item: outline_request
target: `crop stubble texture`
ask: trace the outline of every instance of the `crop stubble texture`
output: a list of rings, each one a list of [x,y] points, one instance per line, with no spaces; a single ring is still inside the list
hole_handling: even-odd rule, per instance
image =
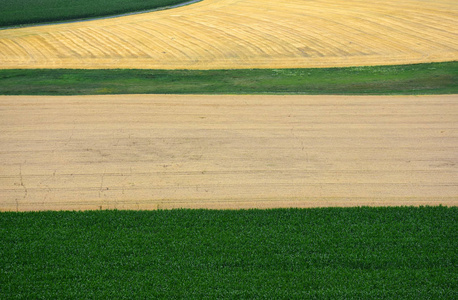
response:
[[[0,68],[134,68],[189,69],[261,68],[323,67],[417,63],[437,61],[452,61],[458,59],[458,2],[454,0],[430,1],[415,0],[405,1],[325,0],[311,1],[289,0],[276,1],[254,0],[205,0],[195,4],[175,9],[116,18],[77,23],[4,30],[0,30]]]
[[[456,152],[458,145],[458,103],[456,95],[440,96],[402,96],[395,97],[355,96],[200,96],[119,95],[115,96],[0,96],[0,210],[97,209],[113,208],[122,209],[193,208],[252,208],[374,205],[458,205],[458,159]]]

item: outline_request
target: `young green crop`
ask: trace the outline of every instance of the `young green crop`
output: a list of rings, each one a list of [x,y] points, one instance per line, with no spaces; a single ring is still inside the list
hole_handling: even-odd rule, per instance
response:
[[[0,27],[33,24],[39,23],[54,22],[83,19],[107,16],[160,8],[187,2],[190,0],[111,0],[107,2],[106,0],[80,0],[76,1],[58,0],[2,0],[0,4]]]
[[[0,299],[62,298],[160,298],[167,299],[234,298],[304,299],[311,298],[338,299],[456,299],[458,295],[458,207],[394,207],[378,208],[356,207],[349,208],[291,209],[222,211],[202,210],[50,212],[0,213]]]
[[[56,95],[139,94],[345,94],[350,95],[367,94],[449,94],[458,93],[458,62],[446,62],[429,64],[317,69],[264,69],[242,70],[131,70],[127,69],[109,70],[82,70],[60,69],[26,70],[0,70],[0,95]]]

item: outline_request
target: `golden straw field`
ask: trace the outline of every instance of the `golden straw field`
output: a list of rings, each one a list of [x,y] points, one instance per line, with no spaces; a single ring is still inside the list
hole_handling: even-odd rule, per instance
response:
[[[198,3],[174,9],[115,18],[73,23],[0,30],[0,68],[144,68],[177,69],[260,68],[301,67],[322,67],[399,64],[458,60],[458,2],[454,0],[389,0],[377,1],[355,0],[281,0],[277,1],[257,0],[205,0]]]

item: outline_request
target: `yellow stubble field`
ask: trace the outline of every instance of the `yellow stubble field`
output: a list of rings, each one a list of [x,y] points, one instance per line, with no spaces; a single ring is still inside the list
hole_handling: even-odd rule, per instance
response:
[[[458,2],[454,0],[389,0],[377,1],[355,0],[280,0],[276,1],[258,0],[205,0],[198,3],[174,9],[102,20],[4,30],[0,30],[0,68],[144,68],[179,69],[330,67],[366,65],[381,65],[458,60]]]

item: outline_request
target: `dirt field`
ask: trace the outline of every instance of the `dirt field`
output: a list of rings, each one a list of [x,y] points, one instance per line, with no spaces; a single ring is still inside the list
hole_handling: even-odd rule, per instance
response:
[[[194,208],[246,208],[372,205],[458,205],[458,95],[438,96],[355,97],[337,96],[196,96],[121,95],[117,96],[70,96],[66,97],[0,96],[0,210],[98,209],[115,208],[121,209]]]
[[[199,3],[170,10],[96,21],[5,30],[0,30],[0,68],[128,68],[193,69],[242,68],[327,67],[413,63],[458,60],[458,2],[454,0],[389,0],[377,1],[355,0],[281,0],[277,1],[255,0],[205,0]]]

